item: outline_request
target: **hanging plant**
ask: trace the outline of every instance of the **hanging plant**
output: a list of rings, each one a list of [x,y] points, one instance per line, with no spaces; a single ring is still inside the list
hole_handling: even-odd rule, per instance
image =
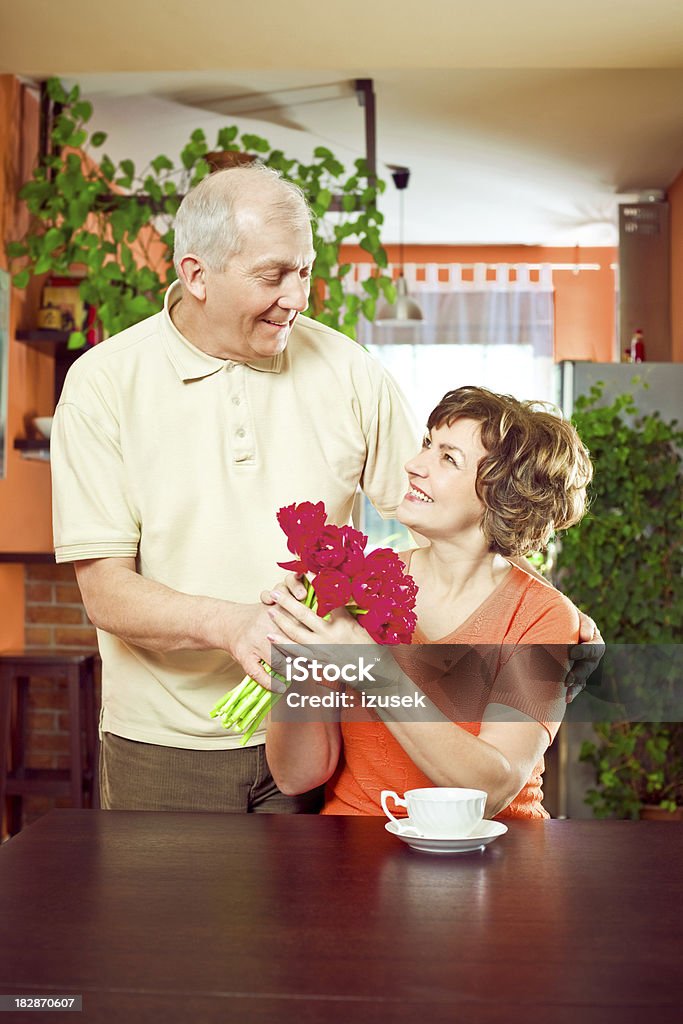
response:
[[[48,98],[56,105],[48,150],[19,194],[31,216],[29,232],[7,246],[16,288],[26,288],[31,276],[84,274],[78,289],[84,302],[93,309],[105,333],[111,335],[160,310],[165,291],[175,277],[172,261],[174,218],[183,195],[210,173],[218,153],[251,154],[301,187],[314,214],[313,232],[316,259],[313,271],[309,315],[353,337],[360,316],[373,320],[377,300],[382,293],[392,302],[395,288],[389,276],[383,273],[389,263],[379,235],[383,218],[375,202],[385,183],[371,180],[365,159],[356,160],[351,175],[327,147],[315,148],[311,164],[289,158],[258,135],[240,132],[237,125],[221,127],[214,146],[210,148],[203,129],[195,129],[180,153],[178,164],[162,153],[140,171],[129,158],[115,163],[106,155],[98,155],[108,136],[103,131],[89,133],[86,126],[92,115],[92,104],[81,98],[78,84],[68,91],[57,78],[47,81]],[[357,244],[374,258],[375,274],[362,283],[362,295],[344,291],[344,280],[353,268],[350,263],[340,263],[340,249],[343,244]],[[84,332],[77,329],[70,335],[69,346],[77,349],[85,344]]]

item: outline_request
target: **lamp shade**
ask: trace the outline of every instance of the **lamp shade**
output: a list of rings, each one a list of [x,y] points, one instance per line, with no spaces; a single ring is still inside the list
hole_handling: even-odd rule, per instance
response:
[[[396,282],[396,299],[394,303],[382,303],[376,314],[375,320],[379,324],[392,325],[414,321],[423,321],[423,315],[419,306],[409,295],[405,277],[401,273]]]

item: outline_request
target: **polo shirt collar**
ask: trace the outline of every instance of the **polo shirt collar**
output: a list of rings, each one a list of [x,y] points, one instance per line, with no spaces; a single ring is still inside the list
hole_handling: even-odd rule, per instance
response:
[[[162,323],[162,337],[166,353],[180,379],[185,382],[207,377],[234,363],[234,361],[219,358],[204,352],[191,343],[177,328],[171,319],[170,310],[181,297],[181,284],[175,280],[166,292],[163,309],[161,313]],[[283,361],[283,352],[274,356],[244,362],[249,368],[259,371],[280,373]]]

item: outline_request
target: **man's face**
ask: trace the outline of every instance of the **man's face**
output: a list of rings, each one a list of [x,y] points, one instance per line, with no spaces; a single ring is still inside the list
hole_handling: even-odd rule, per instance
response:
[[[310,225],[304,217],[293,220],[270,211],[248,210],[241,214],[239,222],[243,244],[240,252],[230,258],[224,271],[205,271],[206,295],[205,314],[209,321],[213,338],[219,342],[221,356],[238,362],[273,356],[285,350],[296,315],[307,308],[314,252]]]

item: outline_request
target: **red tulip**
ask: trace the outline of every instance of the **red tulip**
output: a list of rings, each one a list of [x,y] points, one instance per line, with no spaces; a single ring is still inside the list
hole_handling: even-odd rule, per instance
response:
[[[315,591],[318,603],[317,612],[319,616],[323,617],[333,610],[345,606],[351,597],[351,584],[348,576],[334,568],[322,569],[312,581],[312,585]]]

